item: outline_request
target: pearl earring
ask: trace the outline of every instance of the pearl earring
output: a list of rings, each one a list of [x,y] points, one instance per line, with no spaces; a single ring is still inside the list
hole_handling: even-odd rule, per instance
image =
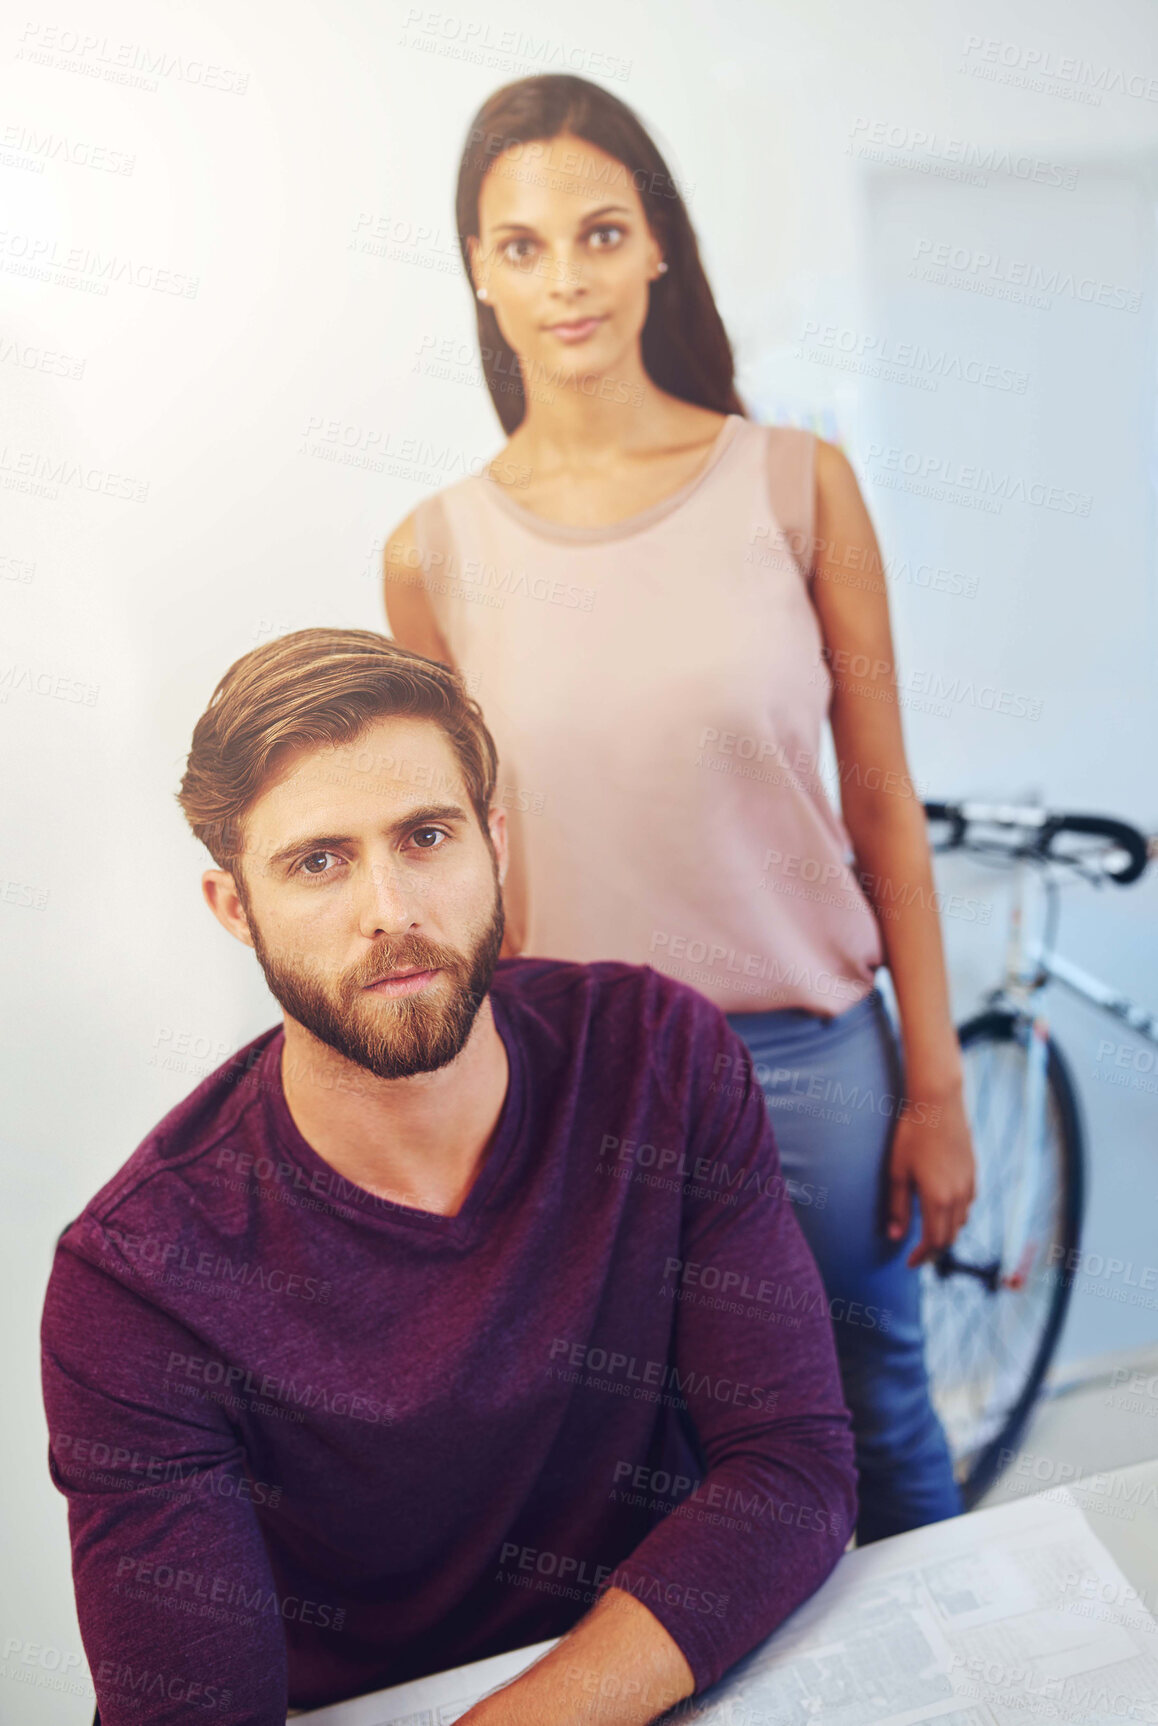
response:
[[[487,302],[488,297],[485,288],[480,287],[476,291],[478,300],[482,302]]]
[[[669,267],[666,260],[661,260],[658,265],[658,274],[663,274],[667,272]]]

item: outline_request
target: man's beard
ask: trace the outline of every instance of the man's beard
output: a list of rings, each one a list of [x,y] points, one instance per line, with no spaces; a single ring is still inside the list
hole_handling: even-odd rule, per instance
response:
[[[464,1046],[491,982],[503,940],[504,915],[497,883],[494,905],[486,927],[466,952],[412,935],[378,941],[362,963],[343,974],[335,984],[321,983],[308,967],[274,957],[265,946],[251,913],[249,924],[256,954],[271,993],[289,1016],[339,1054],[383,1079],[398,1079],[439,1069],[454,1059]],[[395,971],[414,967],[443,970],[443,976],[418,994],[389,997],[367,993],[367,986]]]

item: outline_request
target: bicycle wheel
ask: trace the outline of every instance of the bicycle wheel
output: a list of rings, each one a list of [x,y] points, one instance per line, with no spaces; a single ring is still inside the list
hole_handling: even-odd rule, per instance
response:
[[[1031,1027],[1026,1018],[994,1009],[960,1027],[966,1102],[976,1157],[976,1195],[968,1220],[941,1264],[922,1266],[922,1308],[932,1399],[944,1427],[966,1506],[974,1504],[1001,1472],[1024,1427],[1057,1344],[1071,1289],[1067,1255],[1079,1242],[1084,1197],[1084,1155],[1080,1112],[1066,1065],[1052,1040],[1047,1044],[1046,1105],[1040,1146],[1022,1199],[1029,1224],[1018,1286],[1008,1286],[1010,1244],[1007,1235],[1021,1171],[1018,1158]]]

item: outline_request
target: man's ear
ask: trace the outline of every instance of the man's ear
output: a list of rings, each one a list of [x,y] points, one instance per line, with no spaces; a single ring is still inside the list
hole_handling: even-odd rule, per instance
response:
[[[202,878],[202,889],[204,898],[218,920],[227,931],[238,940],[252,949],[255,945],[246,913],[233,874],[216,868],[205,872]]]
[[[506,811],[501,806],[493,805],[488,809],[488,829],[495,852],[498,877],[500,885],[504,882],[509,867],[509,844]]]

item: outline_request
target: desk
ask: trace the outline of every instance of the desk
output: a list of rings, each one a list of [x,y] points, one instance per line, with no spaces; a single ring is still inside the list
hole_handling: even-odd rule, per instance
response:
[[[1026,1496],[847,1553],[819,1591],[700,1700],[692,1717],[706,1722],[831,1722],[833,1726],[910,1726],[938,1719],[945,1726],[984,1726],[1028,1717],[1093,1726],[1102,1720],[1158,1720],[1158,1625],[1149,1613],[1158,1607],[1158,1460],[1038,1492],[1028,1477]],[[449,1726],[486,1692],[513,1679],[555,1644],[544,1643],[293,1717],[309,1726]],[[826,1686],[839,1699],[830,1705],[816,1690]]]

